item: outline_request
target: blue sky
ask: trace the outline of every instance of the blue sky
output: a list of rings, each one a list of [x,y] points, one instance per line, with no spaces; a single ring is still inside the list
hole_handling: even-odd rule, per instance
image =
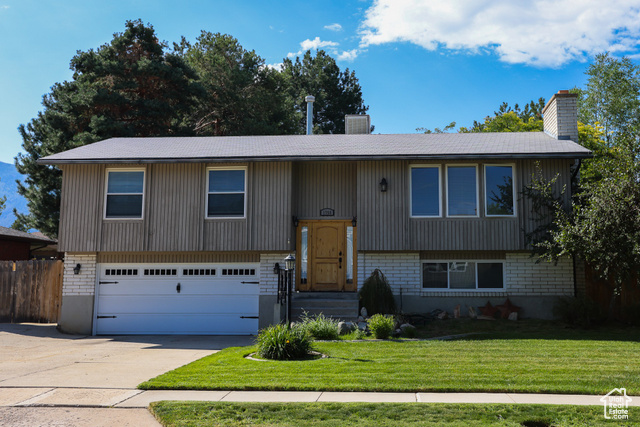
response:
[[[139,18],[153,25],[160,39],[173,43],[183,36],[192,41],[203,30],[232,34],[247,49],[253,49],[269,64],[277,66],[283,59],[307,48],[323,47],[338,59],[340,67],[355,70],[377,133],[413,133],[417,127],[441,127],[452,121],[465,126],[492,113],[502,101],[521,104],[540,97],[548,98],[558,90],[584,85],[584,71],[595,54],[606,50],[636,58],[640,33],[640,0],[609,0],[604,10],[602,0],[531,0],[524,2],[509,0],[466,0],[292,1],[272,2],[258,1],[80,0],[0,0],[0,161],[10,163],[22,147],[17,125],[29,122],[41,108],[42,97],[54,83],[70,79],[69,61],[77,51],[95,48],[111,40],[113,33],[123,31],[125,20]]]

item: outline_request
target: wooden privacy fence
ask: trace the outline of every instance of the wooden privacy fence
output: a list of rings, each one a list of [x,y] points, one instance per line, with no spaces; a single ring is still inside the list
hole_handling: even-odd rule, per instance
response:
[[[32,261],[0,261],[0,321],[16,323],[22,322],[57,323],[61,304],[62,286],[63,262],[58,260],[34,260]]]
[[[612,292],[614,285],[612,280],[600,278],[596,271],[590,265],[585,265],[586,291],[586,296],[600,305],[603,309],[608,310],[610,304]],[[614,309],[617,314],[626,309],[640,305],[640,290],[635,276],[623,284],[619,295],[616,299]]]

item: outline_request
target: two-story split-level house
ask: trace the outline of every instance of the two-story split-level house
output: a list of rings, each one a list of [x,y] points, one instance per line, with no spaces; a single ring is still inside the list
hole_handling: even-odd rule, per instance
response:
[[[535,227],[530,202],[519,194],[539,164],[548,179],[559,173],[558,186],[569,185],[572,169],[591,152],[577,144],[576,97],[563,91],[553,96],[544,110],[545,132],[519,133],[367,135],[368,117],[348,117],[347,135],[138,138],[114,138],[46,157],[40,162],[62,168],[63,180],[59,246],[66,256],[60,329],[70,332],[102,334],[249,334],[279,319],[276,304],[277,273],[275,267],[289,252],[296,255],[295,290],[301,293],[337,292],[354,293],[376,267],[384,271],[405,313],[502,302],[508,297],[522,308],[522,316],[547,317],[557,296],[574,294],[577,278],[571,258],[554,264],[536,262],[527,250],[524,233]],[[361,119],[364,134],[351,133]]]

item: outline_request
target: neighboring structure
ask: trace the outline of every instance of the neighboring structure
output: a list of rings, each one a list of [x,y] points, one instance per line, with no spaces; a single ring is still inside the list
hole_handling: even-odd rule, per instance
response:
[[[21,260],[58,258],[57,245],[57,241],[49,238],[39,232],[33,233],[28,233],[4,227],[0,227],[0,261],[17,261]]]
[[[576,161],[591,156],[589,151],[568,138],[577,137],[577,118],[573,94],[560,93],[553,96],[545,108],[545,132],[519,133],[373,135],[368,134],[224,137],[114,138],[46,157],[40,161],[63,169],[60,247],[66,254],[61,329],[70,332],[106,334],[131,333],[248,334],[280,319],[276,301],[277,274],[274,266],[292,251],[297,259],[295,287],[301,294],[327,291],[354,293],[375,267],[386,274],[404,312],[421,312],[467,305],[499,304],[509,297],[527,317],[549,317],[552,304],[559,295],[573,295],[576,287],[572,261],[568,258],[555,265],[531,259],[523,234],[536,228],[529,201],[519,195],[539,164],[545,178],[559,176],[557,187],[568,186]],[[369,119],[348,128],[369,132]]]

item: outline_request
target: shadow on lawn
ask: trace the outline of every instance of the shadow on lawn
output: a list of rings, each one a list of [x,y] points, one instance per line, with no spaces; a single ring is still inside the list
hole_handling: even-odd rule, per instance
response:
[[[513,321],[499,319],[492,321],[478,320],[464,318],[460,319],[435,320],[424,326],[418,328],[418,338],[433,339],[437,338],[459,340],[532,339],[557,340],[591,340],[640,342],[640,327],[630,326],[615,322],[589,329],[582,329],[570,326],[560,322],[529,319]]]

